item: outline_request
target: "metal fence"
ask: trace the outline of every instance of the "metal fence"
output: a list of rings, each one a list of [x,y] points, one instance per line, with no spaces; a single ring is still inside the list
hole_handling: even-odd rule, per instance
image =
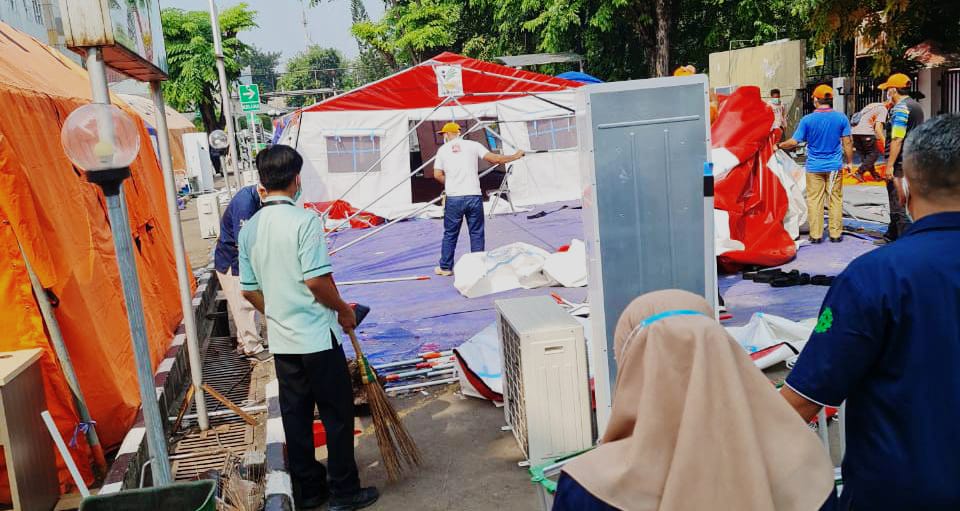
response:
[[[944,113],[960,114],[960,68],[956,69],[951,69],[944,72],[941,79],[942,93],[942,104],[941,111]]]
[[[878,89],[877,86],[885,82],[885,78],[872,78],[865,77],[857,79],[855,95],[856,100],[855,111],[859,111],[869,104],[877,102],[882,102],[886,100],[885,91]],[[918,85],[918,74],[910,74],[911,84],[909,90],[912,97],[917,98],[919,90]]]

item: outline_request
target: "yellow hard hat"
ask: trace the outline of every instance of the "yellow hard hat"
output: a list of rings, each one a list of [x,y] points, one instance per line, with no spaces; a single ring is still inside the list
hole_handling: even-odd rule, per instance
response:
[[[834,91],[832,87],[826,84],[822,84],[817,86],[813,92],[813,97],[821,100],[833,97]]]
[[[688,76],[696,74],[696,68],[691,65],[687,65],[679,67],[674,71],[673,76]]]
[[[892,88],[901,89],[909,87],[911,80],[907,75],[900,73],[895,73],[888,78],[884,83],[879,85],[877,89],[885,90],[888,88]]]
[[[447,122],[442,128],[439,133],[459,134],[461,131],[460,125],[455,122]]]

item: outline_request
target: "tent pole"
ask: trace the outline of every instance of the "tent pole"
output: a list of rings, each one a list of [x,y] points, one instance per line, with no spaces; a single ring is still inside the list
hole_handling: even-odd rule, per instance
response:
[[[218,75],[221,98],[221,109],[226,125],[228,137],[230,162],[224,173],[224,178],[228,191],[231,198],[242,186],[239,171],[239,155],[236,142],[236,135],[232,110],[230,90],[225,71],[221,32],[218,17],[217,7],[214,0],[209,0],[209,10],[214,42],[214,53]],[[235,181],[232,189],[228,174],[229,170],[233,172]]]
[[[576,114],[575,109],[562,105],[558,103],[539,96],[533,93],[526,93],[526,95],[547,103],[554,106],[570,112]]]
[[[346,225],[353,219],[374,204],[397,188],[404,184],[409,179],[415,175],[421,170],[431,163],[436,159],[437,155],[435,155],[408,174],[406,178],[395,185],[374,199],[369,203],[363,207],[357,210],[357,212],[349,216],[333,228],[331,232],[334,232]],[[478,120],[478,123],[471,127],[464,135],[477,131],[477,129],[483,127],[483,122]],[[329,236],[330,232],[326,234]]]
[[[397,218],[350,242],[340,247],[338,247],[330,251],[331,256],[339,252],[375,235],[390,226],[407,219],[419,213],[428,207],[440,201],[444,197],[442,194],[413,212],[412,212]],[[501,164],[496,164],[477,176],[482,178],[497,168]]]
[[[167,438],[164,429],[164,419],[160,413],[153,372],[137,267],[134,252],[126,201],[121,183],[115,192],[109,194],[107,188],[103,189],[116,258],[116,262],[122,289],[141,402],[141,406],[149,455],[153,461],[154,479],[157,485],[168,485],[173,481],[168,454]],[[107,84],[106,67],[100,47],[88,47],[86,51],[86,66],[90,81],[93,103],[107,105],[111,103]],[[110,116],[100,122],[101,128],[112,138],[114,125]]]
[[[466,112],[475,120],[479,123],[483,124],[483,128],[489,133],[496,138],[502,143],[510,146],[518,150],[522,150],[519,146],[509,141],[504,139],[503,137],[492,130],[482,121],[468,109],[455,98],[454,97],[454,102],[462,109]]]
[[[466,67],[462,67],[462,71],[467,71],[487,76],[491,76],[510,80],[520,82],[543,86],[555,87],[558,89],[568,89],[569,87],[565,85],[555,84],[547,82],[539,81],[507,75],[474,69]],[[447,65],[445,64],[437,64],[440,65]]]
[[[347,190],[341,193],[338,198],[331,202],[325,210],[321,213],[321,217],[326,217],[336,200],[341,200],[345,198],[347,194],[351,191],[369,174],[390,154],[396,149],[413,133],[439,109],[452,99],[448,96],[439,104],[426,116],[407,132],[405,136],[399,140],[396,144],[392,146],[375,162],[356,179],[354,183],[349,186]]]
[[[161,166],[164,178],[164,187],[176,266],[180,300],[191,374],[191,379],[196,390],[194,396],[200,429],[206,431],[209,427],[202,382],[202,364],[195,316],[192,306],[190,291],[189,269],[186,261],[184,240],[177,201],[176,187],[169,142],[169,133],[167,127],[164,101],[160,81],[151,81],[150,87],[156,113],[156,127]]]
[[[105,476],[108,468],[96,429],[96,425],[91,416],[82,393],[79,382],[62,334],[58,321],[45,291],[31,265],[22,246],[18,242],[18,246],[22,255],[29,279],[56,355],[60,363],[60,366],[71,392],[81,423],[86,425],[85,435],[93,456],[93,465],[94,473],[98,479]]]

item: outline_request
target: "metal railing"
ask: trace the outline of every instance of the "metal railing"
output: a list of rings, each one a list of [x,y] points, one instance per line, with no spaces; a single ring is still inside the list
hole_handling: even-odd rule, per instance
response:
[[[942,103],[941,108],[942,113],[960,114],[960,68],[955,69],[950,69],[944,72],[941,78],[942,95],[941,98]]]

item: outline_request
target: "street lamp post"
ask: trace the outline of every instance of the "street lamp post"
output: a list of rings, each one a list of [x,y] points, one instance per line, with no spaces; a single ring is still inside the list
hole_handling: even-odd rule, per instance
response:
[[[86,50],[86,63],[90,78],[94,102],[79,108],[68,116],[61,131],[61,142],[66,154],[75,165],[86,172],[87,179],[101,187],[106,198],[108,216],[114,242],[134,354],[148,447],[152,458],[153,481],[157,485],[169,485],[172,481],[165,433],[155,388],[138,275],[133,252],[132,239],[123,191],[122,183],[130,174],[129,166],[139,153],[140,135],[136,125],[130,117],[110,102],[106,78],[106,70],[99,47],[91,47]]]
[[[221,110],[226,123],[230,155],[228,169],[234,173],[235,185],[232,191],[229,178],[224,178],[231,196],[242,187],[239,171],[238,162],[239,155],[236,144],[236,136],[232,111],[229,84],[226,77],[221,33],[219,24],[217,7],[214,0],[209,0],[209,9],[214,42],[214,51],[219,79],[219,85],[221,96]]]

